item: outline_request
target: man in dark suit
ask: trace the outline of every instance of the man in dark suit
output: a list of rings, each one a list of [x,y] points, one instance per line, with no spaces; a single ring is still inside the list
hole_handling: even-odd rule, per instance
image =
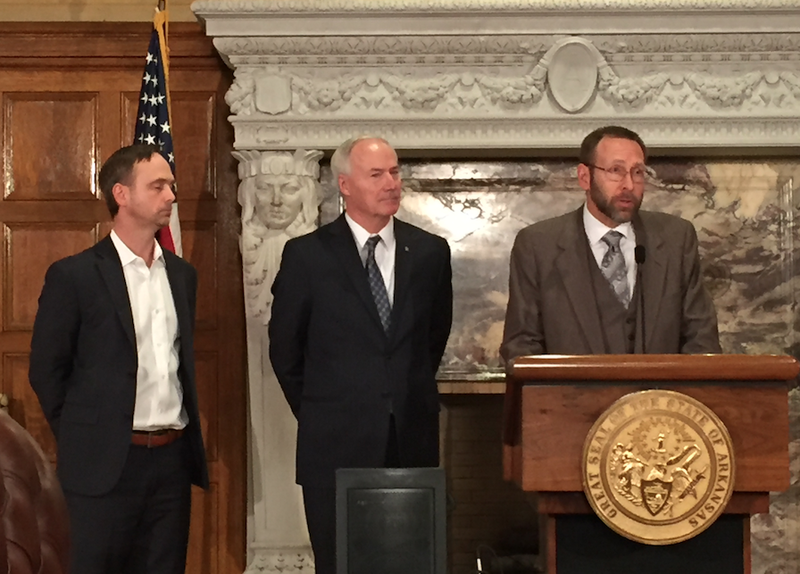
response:
[[[438,465],[438,423],[439,401],[435,377],[451,328],[452,304],[450,253],[446,240],[394,218],[400,204],[401,184],[396,153],[384,139],[364,137],[347,140],[334,154],[331,165],[346,206],[346,214],[310,234],[288,241],[284,250],[280,269],[273,286],[274,299],[269,330],[271,362],[288,402],[298,420],[297,481],[302,487],[307,521],[318,574],[333,574],[336,569],[335,544],[335,470],[341,468],[421,467]]]
[[[586,191],[586,204],[576,211],[528,226],[518,234],[511,254],[509,296],[501,355],[508,364],[518,356],[536,354],[678,353],[721,353],[714,305],[702,282],[696,232],[690,222],[667,214],[639,211],[645,184],[646,147],[636,132],[610,125],[590,133],[581,144],[578,184]]]
[[[208,488],[208,476],[197,403],[193,341],[197,277],[193,266],[156,244],[155,231],[168,224],[174,198],[172,172],[156,146],[136,145],[119,149],[105,163],[99,175],[100,186],[115,223],[110,235],[91,248],[53,264],[47,272],[34,326],[30,359],[30,381],[57,440],[58,473],[69,507],[72,543],[70,574],[176,574],[184,572],[187,548],[192,483]]]

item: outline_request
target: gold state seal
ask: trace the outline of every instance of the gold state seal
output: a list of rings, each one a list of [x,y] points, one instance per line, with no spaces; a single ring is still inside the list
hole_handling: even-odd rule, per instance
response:
[[[585,440],[582,469],[584,491],[593,509],[606,524],[621,535],[639,542],[654,545],[672,544],[691,538],[706,529],[722,513],[732,494],[734,481],[734,462],[732,444],[727,428],[710,409],[695,399],[673,391],[649,390],[624,396],[603,413],[590,430]]]

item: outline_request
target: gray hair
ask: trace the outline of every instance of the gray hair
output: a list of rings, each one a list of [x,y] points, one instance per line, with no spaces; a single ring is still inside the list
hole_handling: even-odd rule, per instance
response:
[[[366,140],[376,140],[384,143],[390,145],[386,140],[380,137],[371,135],[361,135],[349,139],[344,142],[336,149],[331,158],[331,168],[334,179],[338,187],[338,182],[340,174],[349,174],[351,169],[350,160],[352,149],[359,143]]]

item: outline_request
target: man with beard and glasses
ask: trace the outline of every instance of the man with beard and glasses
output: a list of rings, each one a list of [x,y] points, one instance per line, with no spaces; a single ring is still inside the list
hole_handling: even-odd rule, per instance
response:
[[[510,259],[509,299],[500,354],[509,366],[515,357],[540,354],[721,353],[714,305],[702,282],[696,232],[690,222],[668,214],[640,211],[646,177],[646,146],[637,134],[623,127],[609,126],[592,131],[582,142],[577,172],[579,185],[586,191],[586,202],[579,210],[528,226],[517,235]]]

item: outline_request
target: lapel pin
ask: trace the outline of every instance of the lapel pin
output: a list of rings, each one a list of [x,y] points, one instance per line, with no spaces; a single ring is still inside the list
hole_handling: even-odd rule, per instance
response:
[[[409,247],[407,246],[405,246],[404,249],[407,252],[409,252]]]

